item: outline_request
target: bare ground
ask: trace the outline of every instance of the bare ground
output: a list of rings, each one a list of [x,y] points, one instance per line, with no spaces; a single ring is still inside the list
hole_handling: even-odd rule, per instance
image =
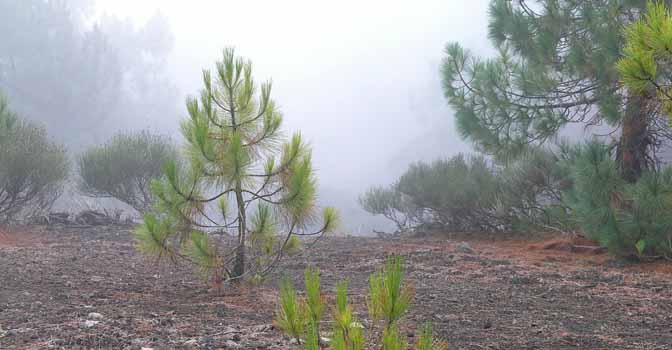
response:
[[[389,253],[402,254],[406,259],[409,277],[416,290],[415,303],[403,327],[413,343],[415,325],[427,320],[433,321],[438,334],[448,340],[452,349],[672,349],[672,267],[670,263],[633,264],[612,260],[608,256],[533,249],[542,246],[528,240],[469,240],[470,249],[457,249],[459,240],[443,237],[391,239],[357,238],[330,238],[319,243],[313,251],[285,262],[281,269],[299,283],[307,262],[320,267],[325,291],[331,291],[336,281],[345,278],[350,280],[352,298],[362,319],[366,314],[364,304],[368,275],[381,265]],[[227,287],[221,295],[210,290],[186,268],[158,266],[135,252],[129,228],[119,227],[68,228],[62,227],[0,234],[0,349],[234,349],[286,349],[292,346],[271,324],[275,308],[277,275],[258,286]]]

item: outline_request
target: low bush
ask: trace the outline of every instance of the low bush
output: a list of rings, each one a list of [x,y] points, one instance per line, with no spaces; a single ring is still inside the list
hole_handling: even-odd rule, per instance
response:
[[[5,221],[21,214],[32,214],[38,211],[48,209],[61,193],[63,181],[68,177],[68,164],[64,148],[50,141],[44,129],[29,122],[20,119],[10,112],[5,101],[0,97],[0,220]]]
[[[418,224],[418,220],[421,214],[411,202],[409,197],[399,192],[396,185],[386,187],[379,187],[381,186],[372,187],[358,198],[358,202],[363,209],[373,215],[381,215],[395,223],[398,232],[406,231],[411,228],[416,224]]]
[[[389,258],[384,268],[369,277],[369,294],[367,300],[367,305],[370,321],[367,328],[355,315],[353,308],[348,301],[348,281],[341,281],[336,286],[336,304],[332,309],[332,328],[330,332],[322,332],[322,321],[326,308],[326,300],[320,289],[319,270],[309,267],[305,273],[305,297],[300,297],[288,279],[283,280],[280,291],[278,312],[275,321],[276,325],[306,350],[317,350],[326,346],[333,350],[364,350],[364,348],[390,350],[408,350],[408,341],[399,328],[399,323],[410,306],[414,295],[412,288],[404,280],[404,271],[401,257],[394,256]],[[416,350],[447,350],[447,342],[433,337],[431,324],[427,323],[420,329]]]
[[[481,156],[468,157],[460,154],[446,160],[439,160],[429,163],[419,162],[411,165],[395,185],[385,188],[373,187],[360,197],[360,205],[369,213],[383,216],[395,222],[399,230],[406,230],[422,226],[436,227],[453,232],[497,232],[517,230],[529,230],[538,228],[557,229],[566,223],[567,209],[562,202],[562,193],[571,186],[571,181],[563,152],[554,153],[540,149],[530,149],[515,159],[505,163],[493,164]]]
[[[142,131],[142,132],[121,133],[116,135],[106,144],[90,148],[79,159],[80,189],[86,194],[96,197],[112,197],[124,202],[140,212],[145,212],[150,209],[154,202],[154,197],[151,191],[151,183],[152,179],[163,177],[163,168],[166,163],[176,158],[176,149],[168,138]]]

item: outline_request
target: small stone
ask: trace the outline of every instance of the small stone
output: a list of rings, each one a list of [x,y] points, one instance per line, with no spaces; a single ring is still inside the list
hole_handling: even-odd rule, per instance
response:
[[[228,349],[240,349],[243,347],[237,343],[231,340],[227,340],[225,343],[225,348]]]
[[[87,328],[91,328],[99,324],[99,321],[89,320],[87,320],[82,323],[83,328],[84,327]]]
[[[183,347],[186,349],[197,349],[199,346],[198,341],[195,339],[191,339],[184,342]]]
[[[474,254],[475,252],[468,243],[464,242],[461,242],[457,244],[456,249],[457,252],[467,254]]]
[[[252,328],[252,331],[256,333],[262,333],[267,332],[273,330],[273,325],[271,324],[266,324],[262,325],[259,325]]]
[[[103,315],[99,313],[93,312],[92,312],[88,314],[88,319],[95,320],[101,320],[103,319]]]

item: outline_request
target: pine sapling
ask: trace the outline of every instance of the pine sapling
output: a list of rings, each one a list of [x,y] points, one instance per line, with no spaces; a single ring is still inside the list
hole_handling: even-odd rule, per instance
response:
[[[299,298],[291,281],[287,278],[281,281],[279,300],[280,306],[276,314],[275,324],[289,336],[294,339],[300,344],[301,342],[301,338],[304,334],[305,329],[308,318],[308,312],[304,301]]]

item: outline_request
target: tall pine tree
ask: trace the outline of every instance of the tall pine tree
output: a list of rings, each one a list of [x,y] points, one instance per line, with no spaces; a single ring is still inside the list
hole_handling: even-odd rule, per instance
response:
[[[456,43],[447,44],[442,70],[444,92],[449,104],[455,108],[458,127],[463,136],[471,140],[483,151],[498,154],[514,154],[530,144],[538,144],[553,138],[568,124],[599,125],[606,124],[618,130],[617,158],[621,174],[627,181],[636,181],[644,170],[653,166],[656,148],[666,134],[667,124],[662,118],[657,100],[650,93],[623,86],[616,64],[621,56],[624,45],[623,27],[640,18],[646,7],[646,0],[492,0],[490,7],[489,37],[499,51],[496,58],[485,60],[475,57]]]

